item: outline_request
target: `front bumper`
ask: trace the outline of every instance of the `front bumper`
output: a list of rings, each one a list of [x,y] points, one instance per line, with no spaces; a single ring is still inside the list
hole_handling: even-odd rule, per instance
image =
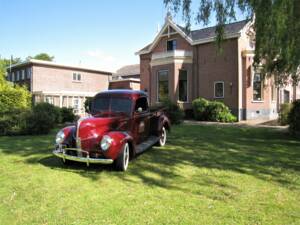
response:
[[[100,158],[91,158],[89,154],[89,152],[79,149],[73,148],[66,148],[62,149],[61,148],[54,150],[53,153],[56,156],[63,159],[64,161],[67,160],[75,161],[79,162],[83,162],[87,164],[88,167],[89,165],[90,164],[112,164],[114,160],[110,159]],[[71,155],[67,154],[67,150],[68,152],[69,150],[78,152],[79,153],[78,156]],[[82,153],[83,153],[87,156],[85,157],[81,157]]]

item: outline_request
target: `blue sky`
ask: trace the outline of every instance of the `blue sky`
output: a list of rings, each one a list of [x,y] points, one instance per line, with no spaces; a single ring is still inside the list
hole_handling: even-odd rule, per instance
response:
[[[11,55],[22,58],[44,52],[54,55],[56,62],[98,68],[103,70],[114,71],[124,65],[138,63],[139,58],[133,54],[141,48],[152,41],[156,34],[158,27],[163,25],[166,11],[162,0],[42,0],[0,0],[0,55],[7,58]],[[180,24],[180,14],[173,19]]]

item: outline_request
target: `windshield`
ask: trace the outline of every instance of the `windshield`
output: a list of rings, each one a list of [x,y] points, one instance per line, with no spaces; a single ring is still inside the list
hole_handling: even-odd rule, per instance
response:
[[[98,97],[94,99],[92,106],[92,113],[94,114],[104,112],[111,112],[120,113],[120,112],[130,115],[131,111],[132,102],[131,99],[119,97]]]

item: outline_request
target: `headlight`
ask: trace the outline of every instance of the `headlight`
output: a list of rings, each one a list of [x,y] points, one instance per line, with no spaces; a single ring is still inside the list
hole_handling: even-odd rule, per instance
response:
[[[61,144],[64,140],[65,136],[64,132],[62,130],[58,132],[56,136],[56,142],[57,144]]]
[[[104,135],[101,141],[101,149],[105,151],[108,150],[111,145],[113,141],[113,140],[110,136],[106,135]]]

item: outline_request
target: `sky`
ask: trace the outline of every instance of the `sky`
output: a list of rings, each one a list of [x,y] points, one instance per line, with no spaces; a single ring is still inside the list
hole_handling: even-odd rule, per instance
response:
[[[0,0],[0,57],[4,58],[8,58],[12,55],[24,59],[28,56],[32,56],[37,54],[43,52],[55,57],[54,61],[58,63],[89,67],[114,72],[119,68],[125,65],[139,63],[139,57],[135,55],[135,52],[152,42],[159,29],[164,23],[164,19],[167,11],[162,0]],[[182,24],[181,15],[177,15],[173,17],[176,23]],[[200,24],[194,24],[192,28],[199,28]],[[193,8],[197,7],[196,2],[193,3]],[[214,20],[212,20],[210,25],[214,25]]]

